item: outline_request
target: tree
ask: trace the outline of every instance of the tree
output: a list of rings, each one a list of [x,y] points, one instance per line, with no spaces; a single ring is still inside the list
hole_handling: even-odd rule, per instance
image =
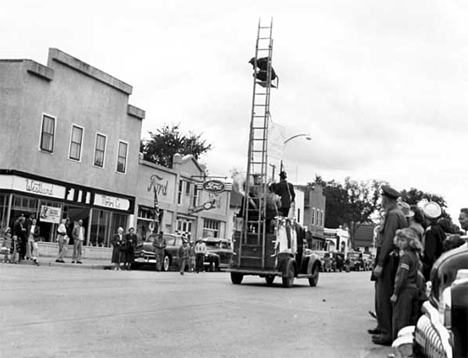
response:
[[[151,139],[147,140],[142,140],[140,144],[140,150],[143,154],[143,158],[148,161],[167,167],[172,168],[173,162],[173,156],[178,153],[182,155],[192,154],[197,161],[201,155],[212,149],[211,144],[207,144],[206,141],[201,138],[201,134],[196,134],[190,131],[187,136],[181,133],[179,124],[174,124],[170,126],[166,124],[155,133],[149,132]]]

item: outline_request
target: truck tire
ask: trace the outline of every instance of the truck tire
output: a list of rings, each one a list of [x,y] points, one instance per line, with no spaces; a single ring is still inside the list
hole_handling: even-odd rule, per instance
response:
[[[235,272],[231,272],[231,280],[233,284],[241,284],[243,279],[243,274],[237,273]]]
[[[265,276],[265,280],[267,285],[271,286],[273,284],[275,277],[274,275],[267,275],[269,276]]]
[[[292,287],[294,283],[295,271],[294,267],[293,262],[292,260],[289,260],[286,265],[285,272],[286,274],[287,275],[282,277],[282,282],[284,287],[288,288]]]
[[[309,279],[309,284],[312,288],[313,287],[317,286],[319,279],[319,270],[317,266],[318,265],[314,265],[312,269],[312,271],[311,275],[312,275]]]

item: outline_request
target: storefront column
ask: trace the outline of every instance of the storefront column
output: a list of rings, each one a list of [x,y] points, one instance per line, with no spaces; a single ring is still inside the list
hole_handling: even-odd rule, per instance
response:
[[[9,195],[8,203],[7,218],[6,225],[9,226],[11,214],[12,203],[13,199],[13,195],[11,192]],[[14,229],[12,226],[12,233]]]
[[[89,215],[88,226],[86,229],[86,246],[90,246],[91,230],[92,224],[93,210],[95,209],[91,208],[90,207]]]

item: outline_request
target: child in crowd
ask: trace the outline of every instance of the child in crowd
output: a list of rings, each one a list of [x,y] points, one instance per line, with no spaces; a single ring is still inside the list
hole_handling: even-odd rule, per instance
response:
[[[1,252],[4,256],[4,263],[9,263],[10,261],[9,257],[11,250],[12,244],[11,229],[9,228],[7,228],[4,233],[4,240],[2,245]]]
[[[399,264],[395,279],[394,292],[390,299],[394,303],[393,322],[393,337],[396,338],[399,330],[407,326],[416,324],[419,313],[419,294],[420,290],[418,287],[419,283],[418,272],[421,268],[421,263],[418,255],[422,252],[422,245],[417,236],[416,232],[406,227],[405,229],[397,230],[395,240],[400,252]]]

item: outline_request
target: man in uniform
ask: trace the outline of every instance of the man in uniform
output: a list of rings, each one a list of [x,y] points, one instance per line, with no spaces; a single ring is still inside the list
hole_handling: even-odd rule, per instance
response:
[[[292,204],[295,200],[295,193],[293,184],[287,181],[287,173],[283,171],[279,173],[280,178],[280,182],[275,186],[275,193],[281,197],[281,206],[280,211],[284,217],[288,217],[289,211]]]
[[[160,231],[158,235],[156,237],[153,242],[153,246],[155,247],[156,271],[162,271],[163,269],[163,264],[166,245],[166,241],[163,235],[163,231]]]
[[[397,205],[397,199],[401,194],[390,186],[384,185],[382,188],[382,206],[385,210],[384,219],[380,226],[380,230],[376,244],[377,249],[376,264],[373,274],[376,280],[376,311],[378,324],[377,328],[368,332],[376,334],[371,338],[375,344],[391,346],[393,340],[392,333],[392,304],[389,298],[393,295],[394,280],[397,267],[397,256],[393,255],[394,245],[394,238],[397,230],[408,227],[408,225],[406,217]]]

